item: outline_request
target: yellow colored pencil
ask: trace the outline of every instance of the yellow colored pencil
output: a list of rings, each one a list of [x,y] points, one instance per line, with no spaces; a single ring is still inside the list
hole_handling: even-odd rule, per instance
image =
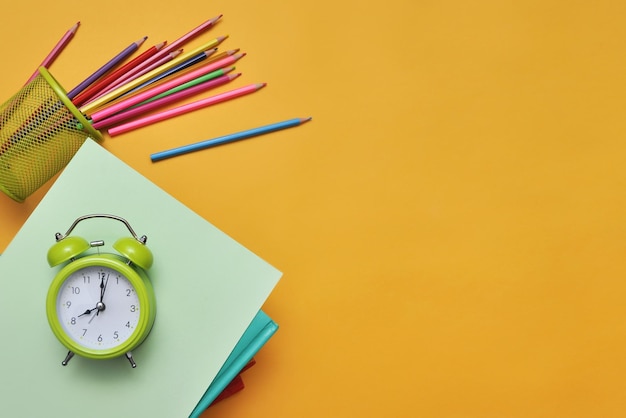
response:
[[[228,35],[215,38],[208,42],[188,52],[183,54],[155,69],[127,83],[122,85],[115,89],[80,108],[80,111],[85,114],[90,115],[99,108],[118,97],[152,78],[161,74],[193,56],[201,52],[215,47],[228,37]]]

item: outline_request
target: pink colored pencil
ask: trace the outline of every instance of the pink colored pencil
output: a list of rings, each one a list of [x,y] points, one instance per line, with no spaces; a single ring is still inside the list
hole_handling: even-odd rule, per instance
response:
[[[224,75],[209,81],[205,82],[153,101],[148,103],[122,112],[100,121],[93,123],[92,127],[99,130],[104,128],[108,128],[121,122],[171,104],[202,92],[209,90],[227,83],[242,75],[240,73]]]
[[[129,76],[119,80],[118,86],[122,84],[122,82],[129,82],[128,78],[152,64],[172,51],[177,49],[184,44],[211,28],[222,16],[221,13],[219,16],[209,19],[176,40],[152,57],[134,69]]]
[[[209,106],[249,94],[255,92],[264,87],[267,83],[259,83],[246,86],[180,106],[151,115],[150,115],[119,125],[108,130],[110,136],[121,134],[161,121]]]
[[[155,45],[145,51],[138,56],[116,70],[101,79],[77,95],[72,101],[78,107],[83,105],[88,100],[106,88],[117,79],[149,58],[154,55],[165,46],[166,42],[162,42]]]
[[[182,52],[182,48],[181,50],[174,51],[168,54],[150,66],[144,69],[135,75],[132,79],[136,78],[172,60]],[[118,81],[107,87],[102,91],[98,93],[95,97],[90,98],[84,105],[87,104],[116,89],[126,81],[119,81]]]
[[[57,43],[51,51],[44,59],[27,81],[26,84],[33,80],[39,73],[38,68],[42,67],[48,68],[54,61],[62,51],[69,43],[78,29],[80,22],[78,22],[69,29]]]
[[[233,55],[203,66],[195,70],[186,73],[168,81],[115,103],[108,106],[90,115],[92,121],[96,122],[104,119],[142,102],[179,85],[193,80],[201,76],[228,66],[233,64],[246,54],[242,53]]]

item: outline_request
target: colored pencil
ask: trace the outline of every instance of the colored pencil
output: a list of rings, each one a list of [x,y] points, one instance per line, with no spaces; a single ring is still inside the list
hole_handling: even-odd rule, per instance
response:
[[[206,63],[211,63],[233,55],[239,52],[240,48],[236,48],[236,49],[224,51],[219,53],[215,55],[211,55],[210,58],[207,59]]]
[[[131,71],[127,76],[123,77],[120,81],[127,80],[154,63],[173,51],[178,49],[186,43],[212,27],[223,15],[219,15],[204,22],[170,44],[158,53]]]
[[[226,74],[235,69],[235,67],[226,67],[218,70],[214,72],[197,78],[188,82],[175,87],[157,95],[129,108],[130,109],[147,104],[153,101],[192,87],[198,84],[208,81],[213,78],[213,74],[217,74],[222,75]]]
[[[211,147],[265,134],[284,129],[298,126],[313,119],[309,117],[307,118],[297,118],[271,124],[211,139],[175,148],[165,151],[155,153],[150,156],[152,161],[154,162],[192,152],[205,149]]]
[[[266,86],[266,83],[256,83],[203,99],[147,116],[119,125],[108,130],[109,135],[113,136],[124,133],[161,121],[190,112],[255,92]]]
[[[154,55],[165,46],[166,42],[162,42],[155,45],[145,51],[138,56],[101,79],[87,88],[75,97],[72,101],[76,106],[80,106],[103,90],[121,76],[137,66],[144,61]]]
[[[113,103],[125,97],[131,93],[135,94],[139,91],[144,90],[149,87],[153,87],[167,81],[167,78],[173,76],[174,74],[177,76],[181,76],[195,70],[195,63],[194,66],[184,68],[178,71],[174,71],[168,70],[167,73],[171,73],[169,76],[149,84],[148,84],[140,89],[136,88],[127,93],[125,93],[116,99],[106,104],[108,106]],[[202,61],[204,66],[210,64],[237,53],[240,49],[235,49],[233,50],[225,51],[209,57]],[[246,54],[242,54],[243,57]]]
[[[49,68],[49,67],[63,50],[69,43],[74,36],[81,22],[77,22],[66,32],[37,68],[27,81],[26,84],[33,80],[39,73],[39,68],[42,67]]]
[[[124,93],[112,100],[100,106],[92,112],[94,113],[128,98],[130,96],[138,94],[148,89],[151,89],[169,81],[175,77],[183,77],[190,73],[198,70],[197,66],[193,66],[174,73],[169,77],[158,81],[146,86],[141,89],[133,89],[131,95],[131,92]],[[237,55],[238,49],[233,50],[220,53],[205,60],[200,68],[206,68],[209,64],[211,69],[217,69],[226,67],[231,65],[246,55],[245,52]]]
[[[122,96],[117,99],[107,103],[105,106],[98,109],[89,116],[95,121],[100,120],[111,115],[141,102],[164,92],[172,88],[188,82],[217,70],[224,68],[233,64],[245,54],[236,54],[230,57],[222,58],[221,60],[206,64],[193,70],[180,75],[171,80],[165,81],[145,91],[135,93],[129,97]]]
[[[227,74],[205,82],[196,84],[195,86],[182,90],[140,106],[137,106],[100,121],[93,123],[92,127],[99,130],[104,128],[108,128],[126,120],[133,118],[151,111],[174,103],[189,97],[225,84],[237,78],[241,73],[235,74]]]
[[[88,114],[93,112],[96,108],[101,107],[112,100],[131,90],[146,81],[170,69],[184,61],[190,57],[195,55],[202,51],[203,51],[213,48],[227,38],[227,35],[213,39],[193,50],[183,54],[163,65],[129,82],[124,84],[104,95],[80,108],[81,112]]]
[[[216,52],[218,48],[214,48],[209,50],[203,51],[191,57],[170,69],[146,81],[128,92],[126,93],[130,94],[141,89],[153,84],[173,74],[195,65],[203,61]]]
[[[231,65],[240,57],[237,56],[242,54],[237,54],[212,63],[206,64],[199,68],[156,86],[143,92],[138,93],[127,98],[105,107],[91,114],[91,119],[95,122],[103,119],[141,102],[182,84],[188,82],[206,74],[210,73]]]
[[[151,65],[142,70],[133,77],[138,77],[143,75],[169,62],[174,59],[182,53],[182,49],[175,51],[171,52],[159,60],[155,62]],[[105,95],[118,88],[122,84],[118,81],[112,83],[112,85],[108,86],[102,91],[98,93],[95,97],[87,101],[84,105],[96,100]]]
[[[198,54],[210,50],[214,50],[208,55],[211,55],[218,49],[213,47],[215,47],[228,37],[228,35],[215,38],[201,45],[190,51],[184,53],[174,60],[173,60],[166,65],[154,67],[148,72],[143,70],[136,74],[133,74],[128,77],[123,77],[115,83],[114,89],[117,89],[127,84],[131,84],[133,90],[137,85],[137,78],[141,77],[142,80],[140,84],[150,79],[150,77],[155,77],[164,72],[180,64]],[[145,74],[151,74],[149,76]]]
[[[208,53],[209,56],[213,54],[217,49],[216,47],[226,39],[228,38],[228,35],[224,35],[212,39],[189,51],[183,53],[179,56],[171,61],[150,71],[137,78],[133,77],[133,80],[126,80],[121,83],[117,83],[116,89],[122,89],[125,94],[130,91],[160,75],[163,73],[168,72],[172,69],[199,55],[201,53]]]
[[[71,100],[88,87],[111,70],[120,64],[140,47],[147,38],[148,37],[142,37],[141,39],[132,43],[118,54],[97,70],[77,86],[69,92],[67,93],[67,97]]]

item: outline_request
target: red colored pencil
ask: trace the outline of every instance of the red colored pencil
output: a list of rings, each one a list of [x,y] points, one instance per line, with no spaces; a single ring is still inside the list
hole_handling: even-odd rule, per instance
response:
[[[153,46],[129,62],[103,78],[86,89],[74,98],[72,102],[78,107],[84,104],[85,102],[93,97],[115,81],[117,79],[149,58],[154,55],[165,46],[166,42],[163,42]]]
[[[170,61],[183,52],[181,48],[168,54],[162,58],[133,76],[132,79],[140,76]],[[112,83],[111,85],[107,86],[100,92],[93,97],[88,100],[86,104],[87,104],[107,94],[117,88],[118,84],[122,84],[124,83],[120,80],[127,75],[125,74],[119,79]]]

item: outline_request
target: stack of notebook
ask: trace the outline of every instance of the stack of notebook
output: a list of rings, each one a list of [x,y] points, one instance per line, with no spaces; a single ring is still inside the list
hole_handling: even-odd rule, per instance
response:
[[[0,392],[0,403],[3,416],[24,417],[53,415],[102,417],[119,416],[176,417],[198,417],[209,405],[243,388],[241,372],[254,363],[254,356],[279,327],[261,308],[280,278],[280,272],[142,176],[89,138],[58,178],[0,258],[0,313],[5,319],[0,322],[0,332],[4,337],[0,350],[0,378],[5,389]],[[93,360],[76,357],[64,368],[61,363],[67,351],[55,338],[48,325],[45,312],[46,293],[57,268],[48,267],[46,255],[57,231],[65,232],[77,217],[91,213],[111,213],[127,219],[139,235],[146,235],[155,260],[149,273],[157,298],[157,317],[151,333],[145,342],[132,352],[138,367],[132,369],[125,359]],[[81,226],[80,235],[113,243],[125,230],[95,222]]]

